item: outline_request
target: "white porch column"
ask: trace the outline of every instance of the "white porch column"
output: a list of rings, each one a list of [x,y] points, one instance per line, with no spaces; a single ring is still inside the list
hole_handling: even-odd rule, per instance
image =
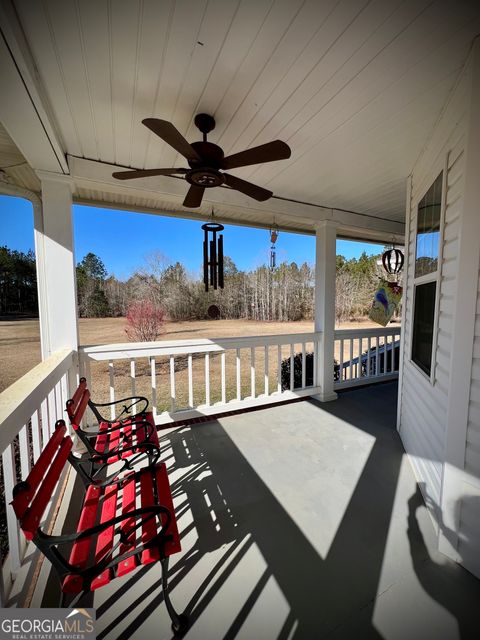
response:
[[[315,398],[323,402],[334,400],[337,396],[333,389],[334,379],[334,331],[335,327],[336,261],[336,236],[337,224],[328,220],[318,223],[316,230],[316,253],[315,276],[315,305],[314,328],[315,332],[322,332],[321,348],[317,360],[317,383],[322,391]]]
[[[78,335],[75,266],[73,247],[72,216],[72,199],[70,177],[39,172],[42,185],[42,207],[34,208],[35,246],[37,273],[42,359],[46,358],[57,350],[64,348],[78,349]]]

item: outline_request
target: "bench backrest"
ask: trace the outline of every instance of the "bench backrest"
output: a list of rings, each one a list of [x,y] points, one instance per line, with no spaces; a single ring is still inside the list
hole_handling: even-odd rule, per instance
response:
[[[67,401],[66,406],[67,412],[73,427],[76,431],[79,427],[90,398],[90,392],[87,387],[86,378],[80,378],[80,383],[72,398]]]
[[[72,448],[72,439],[66,434],[67,430],[64,420],[60,420],[56,423],[54,432],[26,479],[14,486],[12,505],[26,538],[32,540],[39,526],[46,508],[52,496]]]

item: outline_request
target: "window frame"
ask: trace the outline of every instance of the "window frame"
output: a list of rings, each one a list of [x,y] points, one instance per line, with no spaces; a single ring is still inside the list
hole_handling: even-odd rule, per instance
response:
[[[408,361],[424,379],[428,380],[434,387],[437,360],[436,355],[438,340],[440,294],[443,260],[443,252],[447,186],[449,154],[447,152],[443,167],[439,166],[430,174],[435,176],[420,197],[416,199],[415,204],[411,211],[416,211],[411,221],[414,225],[412,262],[413,266],[413,273],[412,300],[410,312],[410,330],[408,350]],[[416,277],[415,275],[417,252],[418,220],[418,208],[421,201],[443,171],[441,184],[442,184],[440,212],[437,267],[436,271]],[[424,371],[413,359],[413,342],[415,311],[416,287],[431,282],[436,282],[432,339],[432,349],[430,365],[430,374]]]

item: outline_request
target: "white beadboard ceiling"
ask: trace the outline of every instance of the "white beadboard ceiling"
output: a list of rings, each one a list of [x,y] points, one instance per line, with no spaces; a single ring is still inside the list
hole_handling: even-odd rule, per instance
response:
[[[61,149],[74,178],[76,197],[84,201],[115,203],[161,210],[184,211],[178,194],[187,193],[187,184],[171,178],[133,181],[117,190],[104,164],[138,168],[185,166],[185,161],[140,123],[144,117],[170,119],[189,141],[201,138],[192,121],[200,111],[214,115],[217,125],[208,138],[223,148],[226,155],[279,138],[291,145],[292,153],[290,160],[234,170],[234,174],[273,190],[277,197],[342,209],[399,222],[404,221],[405,181],[427,140],[466,59],[474,37],[480,32],[480,2],[476,0],[67,0],[6,0],[2,18],[2,33],[53,149]],[[269,224],[275,212],[286,220],[289,213],[284,201],[252,202],[245,198],[232,203],[252,208],[252,220]],[[47,169],[16,130],[14,118],[7,112],[4,126],[34,169]],[[225,189],[207,190],[205,208],[219,202],[227,209],[232,193]],[[304,213],[296,218],[299,231],[319,216],[320,208],[297,205]]]

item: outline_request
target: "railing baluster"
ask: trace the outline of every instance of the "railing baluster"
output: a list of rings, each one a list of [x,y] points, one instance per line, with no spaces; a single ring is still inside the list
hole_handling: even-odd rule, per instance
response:
[[[384,374],[385,376],[388,372],[388,337],[384,335]]]
[[[4,491],[6,506],[7,534],[8,534],[9,550],[10,570],[13,579],[21,566],[20,553],[20,544],[18,523],[13,508],[10,503],[13,498],[12,492],[14,487],[17,482],[13,445],[11,443],[2,454],[4,485]]]
[[[52,388],[47,397],[48,417],[47,427],[49,438],[53,433],[56,420],[56,407],[55,394],[55,390],[56,389]]]
[[[61,391],[61,412],[60,417],[65,419],[67,418],[66,413],[66,403],[69,398],[68,383],[68,372],[62,376],[60,383]],[[69,420],[66,420],[68,425]]]
[[[170,400],[171,412],[175,414],[176,408],[176,395],[175,366],[175,362],[174,357],[175,356],[171,355],[169,360],[170,366]]]
[[[264,347],[264,393],[267,397],[269,394],[269,346],[267,343]]]
[[[362,377],[362,350],[363,342],[362,337],[359,337],[358,342],[358,350],[359,348],[358,357],[358,366],[357,377],[360,378]]]
[[[32,438],[33,454],[34,464],[40,455],[42,448],[40,425],[39,421],[38,410],[37,410],[32,414],[31,420]]]
[[[313,343],[313,386],[317,388],[318,382],[317,373],[318,355],[320,346],[320,342],[318,340],[314,340]]]
[[[342,382],[344,379],[344,339],[340,339],[340,350],[339,371],[339,382]]]
[[[210,362],[209,353],[205,353],[205,403],[208,407],[210,404]]]
[[[41,420],[42,442],[42,449],[47,443],[49,439],[49,434],[48,407],[48,403],[46,398],[41,402],[40,409]]]
[[[294,391],[294,345],[292,342],[290,345],[290,391]]]
[[[221,354],[221,403],[226,405],[226,353],[224,350]]]
[[[63,418],[62,394],[60,381],[54,386],[55,406],[55,422],[58,420]]]
[[[93,397],[95,397],[94,384],[93,379],[91,373],[91,368],[90,359],[87,355],[84,359],[85,373],[85,379],[86,377],[88,387]],[[82,420],[82,425],[93,424],[95,421],[93,413],[88,406],[87,409]]]
[[[255,376],[256,378],[255,358],[255,348],[251,346],[250,353],[250,375],[251,397],[255,399],[256,388],[256,384]]]
[[[115,400],[115,394],[114,367],[113,362],[111,359],[108,363],[109,377],[109,382],[110,402],[113,403]],[[111,406],[111,419],[114,420],[116,416],[115,407],[113,404]]]
[[[371,338],[369,335],[367,342],[367,377],[371,378]]]
[[[20,460],[22,479],[26,479],[30,471],[30,462],[29,449],[28,436],[27,425],[24,425],[19,433],[19,446]]]
[[[377,335],[376,340],[376,364],[375,375],[378,376],[379,374],[380,369],[379,364],[379,338]]]
[[[136,374],[135,359],[131,357],[130,364],[130,375],[131,389],[131,393],[132,397],[136,397]],[[136,412],[136,404],[135,402],[132,406],[132,411],[134,415]]]
[[[193,408],[194,404],[193,403],[193,368],[192,355],[190,352],[188,355],[188,388],[189,408]]]
[[[350,380],[352,380],[354,376],[353,375],[353,342],[354,342],[353,338],[350,338],[350,363],[349,367],[350,371]]]
[[[395,359],[395,335],[393,335],[391,339],[391,349],[392,353],[391,360],[391,372],[394,373],[395,371],[395,364],[396,366]]]
[[[241,367],[240,350],[238,347],[236,350],[236,396],[238,401],[242,400],[241,399]]]
[[[157,415],[157,394],[156,371],[156,361],[155,357],[149,357],[150,365],[151,388],[152,404],[152,410],[155,420]]]
[[[301,387],[303,390],[306,386],[306,347],[305,342],[302,342],[302,376]]]
[[[282,359],[281,346],[279,343],[277,351],[277,362],[278,366],[277,375],[277,392],[280,393],[282,392],[282,388],[281,371]]]

